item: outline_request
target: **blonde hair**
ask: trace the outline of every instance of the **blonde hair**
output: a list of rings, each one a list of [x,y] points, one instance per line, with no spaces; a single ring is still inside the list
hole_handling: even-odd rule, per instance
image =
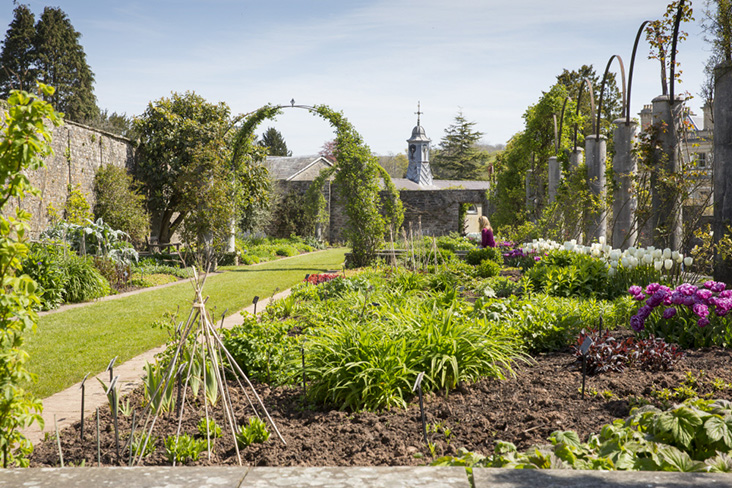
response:
[[[492,231],[492,228],[489,219],[485,216],[484,215],[479,217],[479,226],[481,230],[485,228],[487,228]]]

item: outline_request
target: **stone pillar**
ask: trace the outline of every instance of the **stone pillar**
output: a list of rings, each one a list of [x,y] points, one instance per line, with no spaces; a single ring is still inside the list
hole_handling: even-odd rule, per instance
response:
[[[533,193],[533,170],[530,169],[526,171],[525,184],[526,200],[525,205],[527,210],[533,207],[534,202]]]
[[[590,135],[585,138],[585,148],[587,165],[588,183],[591,192],[599,201],[600,207],[590,215],[587,232],[586,231],[587,240],[590,242],[601,237],[606,237],[607,223],[607,212],[605,207],[606,181],[605,177],[606,163],[606,137],[601,135]]]
[[[678,97],[672,107],[669,95],[662,95],[652,100],[652,121],[651,128],[654,132],[656,150],[652,157],[653,168],[650,181],[652,210],[648,228],[653,230],[653,245],[657,248],[668,248],[679,251],[682,243],[682,193],[672,186],[664,183],[671,174],[681,172],[678,145],[678,127],[681,122],[683,110],[683,104]]]
[[[561,179],[561,166],[558,161],[556,156],[548,157],[548,201],[550,204],[554,202],[556,198],[557,192]]]
[[[715,78],[715,97],[713,106],[714,122],[713,148],[714,152],[713,170],[714,186],[714,235],[715,245],[728,231],[727,227],[732,224],[732,62],[727,61],[716,67],[714,72]],[[732,262],[722,260],[720,255],[715,255],[714,280],[732,283]]]
[[[584,149],[579,147],[578,147],[572,151],[569,158],[571,171],[577,170],[575,169],[584,162]]]
[[[635,215],[637,204],[637,198],[632,192],[633,179],[637,172],[637,156],[632,152],[634,142],[637,136],[638,123],[632,121],[626,125],[626,118],[613,121],[616,126],[614,133],[614,139],[615,154],[613,158],[613,168],[615,188],[613,206],[612,248],[624,249],[636,245],[637,233]]]

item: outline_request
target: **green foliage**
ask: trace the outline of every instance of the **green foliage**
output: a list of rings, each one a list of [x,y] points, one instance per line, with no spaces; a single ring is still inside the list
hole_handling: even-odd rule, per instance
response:
[[[488,154],[476,147],[484,133],[472,129],[477,123],[467,121],[460,109],[455,117],[455,122],[445,129],[445,134],[440,143],[440,147],[432,159],[432,168],[436,177],[441,179],[464,180],[475,180],[479,178],[488,159]]]
[[[293,320],[279,321],[266,321],[259,324],[254,316],[246,316],[242,324],[224,332],[224,344],[229,352],[245,373],[251,378],[276,385],[289,383],[299,370],[295,368],[294,358],[299,356],[299,341],[297,337],[289,334],[290,330],[297,325]]]
[[[485,259],[476,267],[476,271],[479,277],[484,278],[488,278],[498,276],[501,270],[501,265],[489,259]]]
[[[57,110],[65,113],[67,118],[79,122],[91,121],[97,116],[99,111],[93,91],[94,75],[87,63],[85,53],[79,41],[81,34],[75,30],[67,16],[60,8],[46,6],[36,26],[35,36],[33,40],[33,66],[36,77],[40,82],[55,86],[54,94],[46,95],[45,99]]]
[[[69,244],[73,250],[83,256],[89,254],[108,258],[119,264],[127,264],[138,259],[138,254],[127,240],[128,236],[125,232],[113,229],[100,218],[95,222],[88,220],[82,224],[76,224],[69,222],[61,221],[43,232],[41,237],[62,241]]]
[[[133,243],[139,248],[145,241],[149,234],[150,226],[150,217],[145,208],[145,197],[134,190],[135,186],[132,178],[125,169],[110,164],[99,168],[94,178],[94,190],[96,202],[94,208],[94,219],[101,219],[111,227],[125,232]]]
[[[185,464],[197,461],[200,455],[207,447],[206,439],[197,439],[186,434],[178,436],[170,436],[165,439],[166,456],[171,463],[180,463]]]
[[[64,287],[64,301],[70,303],[78,303],[93,300],[110,294],[110,286],[108,282],[99,272],[94,266],[92,258],[88,257],[81,257],[73,253],[68,253],[66,257],[60,263],[64,270],[64,273],[67,278]]]
[[[476,266],[486,260],[490,260],[501,265],[503,262],[503,256],[500,250],[501,249],[488,247],[487,248],[473,249],[468,252],[465,259],[467,263]]]
[[[279,197],[277,203],[273,206],[271,219],[267,227],[267,235],[280,238],[288,237],[291,235],[300,235],[305,236],[314,234],[316,221],[313,215],[306,207],[306,197],[296,192],[290,192]]]
[[[159,438],[156,436],[147,437],[144,433],[138,431],[134,434],[131,445],[133,456],[147,457],[154,452]]]
[[[235,433],[235,439],[240,448],[248,447],[250,445],[254,443],[264,443],[269,439],[270,435],[265,422],[255,417],[251,417],[247,426],[240,426],[239,432]]]
[[[542,291],[550,295],[560,297],[583,297],[614,298],[628,290],[616,291],[617,295],[610,295],[611,291],[608,286],[610,281],[607,265],[599,259],[587,255],[564,250],[557,250],[549,253],[539,262],[526,272],[526,276],[532,281],[536,290]]]
[[[652,406],[634,408],[627,420],[617,420],[602,427],[599,433],[591,435],[584,444],[574,431],[556,431],[548,438],[552,445],[544,448],[533,448],[520,454],[512,443],[498,443],[493,454],[487,457],[461,450],[456,458],[450,456],[438,459],[432,464],[444,466],[455,465],[471,467],[501,467],[531,469],[564,468],[590,470],[626,470],[696,472],[729,472],[732,464],[728,454],[732,447],[732,406],[728,400],[707,400],[692,399],[664,411]]]
[[[35,85],[36,76],[32,68],[33,60],[33,41],[35,34],[35,18],[28,5],[20,4],[13,11],[14,17],[10,24],[5,36],[0,54],[0,64],[3,68],[0,72],[0,98],[7,99],[12,89],[25,90],[31,90]]]
[[[93,217],[90,204],[88,203],[87,196],[82,192],[80,183],[79,185],[78,183],[74,189],[69,185],[67,198],[64,207],[64,219],[71,224],[79,225],[83,225]]]
[[[292,151],[288,150],[287,145],[281,133],[273,127],[269,127],[262,135],[260,145],[266,148],[268,156],[292,156]]]
[[[36,282],[38,286],[36,293],[40,300],[41,310],[51,310],[64,303],[65,289],[68,279],[65,267],[58,265],[64,261],[64,246],[51,243],[41,242],[30,244],[30,252],[22,264],[23,272]]]
[[[0,456],[4,468],[12,465],[27,466],[32,445],[22,432],[34,422],[44,425],[40,413],[42,403],[19,386],[34,379],[25,366],[28,356],[23,349],[24,335],[35,330],[38,319],[34,309],[39,306],[39,298],[35,293],[37,286],[31,278],[21,272],[22,261],[27,255],[29,250],[25,242],[30,214],[17,207],[14,216],[0,212],[0,276],[2,293],[0,293],[0,413]],[[49,104],[25,92],[12,91],[7,102],[7,110],[3,114],[3,124],[0,130],[0,194],[0,211],[6,210],[5,206],[11,198],[20,200],[28,193],[36,193],[25,174],[43,167],[43,158],[52,153],[50,127],[45,122],[58,126],[62,119]],[[39,85],[40,92],[48,96],[53,94],[53,88]]]
[[[467,239],[456,232],[453,232],[446,236],[437,236],[436,241],[438,248],[453,251],[473,250],[476,246]]]
[[[214,250],[220,250],[230,231],[231,218],[240,216],[267,199],[269,191],[269,182],[266,169],[259,163],[265,156],[264,152],[251,147],[251,132],[242,140],[230,131],[233,125],[229,108],[225,103],[211,104],[192,91],[151,102],[140,118],[135,120],[135,128],[141,133],[136,175],[147,198],[148,210],[160,218],[160,226],[151,232],[163,243],[168,243],[174,232],[185,222],[188,238],[195,244],[206,235],[213,240]],[[242,143],[250,150],[241,151]]]
[[[221,427],[217,424],[213,418],[205,419],[207,418],[202,418],[199,422],[197,427],[199,435],[203,438],[220,438],[222,435],[222,431]]]
[[[165,385],[166,379],[164,365],[156,361],[154,364],[146,363],[144,367],[145,376],[143,377],[144,393],[146,399],[155,413],[164,412],[171,412],[175,407],[174,384],[173,380],[168,381],[167,386]]]

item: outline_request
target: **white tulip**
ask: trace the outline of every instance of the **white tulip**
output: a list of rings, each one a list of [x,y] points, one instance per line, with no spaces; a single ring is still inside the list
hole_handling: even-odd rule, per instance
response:
[[[616,272],[615,268],[610,268],[608,272],[609,276],[613,276],[617,273]]]
[[[654,259],[661,259],[663,254],[662,250],[658,249],[657,249],[653,251],[653,255]]]
[[[653,262],[655,263],[653,263],[656,270],[659,271],[661,270],[663,266],[663,262],[659,260],[655,261]]]
[[[685,266],[691,266],[693,262],[693,258],[691,257],[685,257],[683,261]]]
[[[625,256],[621,258],[621,263],[624,268],[628,268],[629,267],[631,262],[629,259],[629,257],[625,257]]]
[[[670,270],[671,269],[673,265],[673,261],[670,259],[665,259],[664,262],[664,266],[666,270]]]
[[[655,247],[653,246],[649,246],[646,248],[646,252],[650,252],[651,253],[655,251]]]
[[[602,245],[604,245],[606,241],[606,240],[605,236],[601,236],[598,238],[598,242]]]
[[[663,251],[663,258],[665,259],[669,259],[671,256],[671,252],[670,248],[665,248]]]
[[[645,264],[649,264],[653,263],[654,260],[652,254],[645,254],[643,257],[643,263]]]
[[[673,251],[671,254],[671,258],[677,262],[680,255],[680,253],[678,251]]]
[[[637,250],[636,249],[635,247],[631,247],[627,249],[627,253],[631,256],[633,256],[635,255]]]

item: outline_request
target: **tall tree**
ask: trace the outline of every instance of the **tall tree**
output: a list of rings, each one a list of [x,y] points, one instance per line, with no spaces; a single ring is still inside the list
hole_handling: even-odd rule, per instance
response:
[[[139,131],[140,143],[135,173],[147,197],[148,207],[155,223],[152,235],[157,235],[160,243],[167,243],[182,224],[187,234],[224,239],[230,230],[229,221],[244,209],[265,198],[268,192],[267,172],[258,162],[264,155],[249,156],[245,158],[233,156],[231,151],[232,123],[228,106],[224,103],[212,104],[193,92],[173,93],[170,98],[163,98],[151,103],[141,117],[135,120],[135,129]]]
[[[287,145],[281,133],[273,127],[269,127],[263,134],[260,143],[260,145],[267,148],[268,155],[275,156],[291,156],[293,152],[288,150]]]
[[[432,161],[432,168],[436,177],[443,179],[454,179],[471,180],[478,179],[488,158],[487,154],[476,147],[484,133],[472,129],[477,123],[468,121],[460,110],[455,118],[455,123],[451,125],[445,130],[445,134],[440,143],[439,149]]]
[[[35,85],[35,74],[33,68],[33,60],[32,51],[35,34],[35,17],[27,5],[18,5],[14,11],[14,18],[10,25],[3,42],[0,54],[0,98],[7,99],[12,89],[31,91]]]
[[[55,94],[48,98],[55,109],[65,113],[67,118],[81,122],[87,122],[96,118],[99,111],[93,91],[94,76],[86,61],[86,55],[79,41],[81,34],[76,31],[65,14],[60,8],[46,7],[37,24],[32,53],[39,80],[56,88]]]

